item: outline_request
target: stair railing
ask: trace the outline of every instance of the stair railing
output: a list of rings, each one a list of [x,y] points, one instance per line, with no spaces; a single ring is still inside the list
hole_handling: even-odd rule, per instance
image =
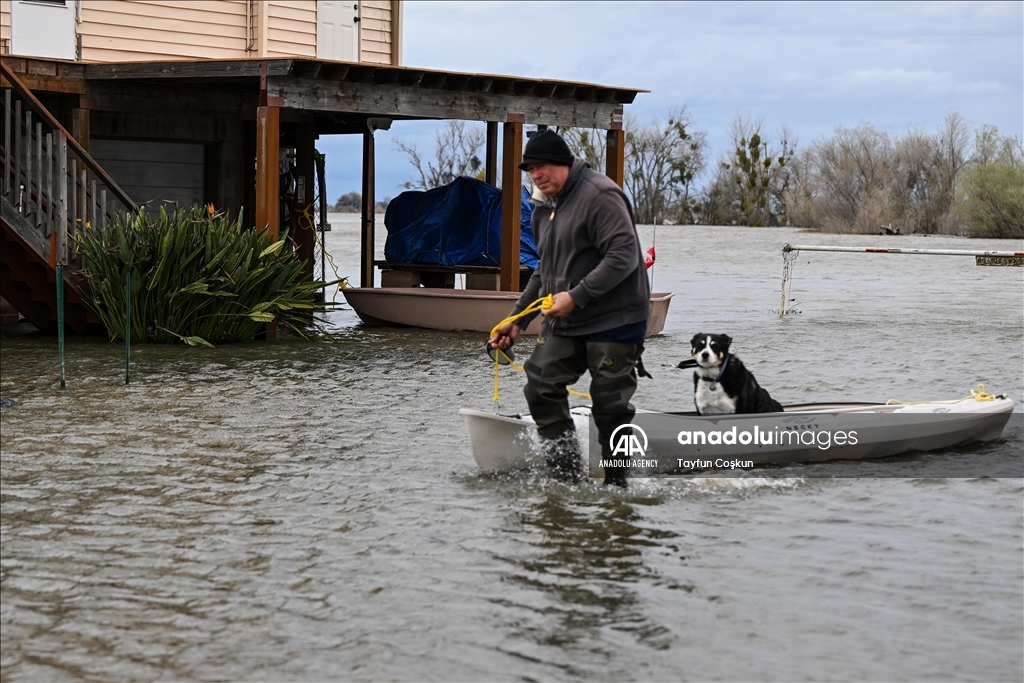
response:
[[[1,192],[5,202],[24,218],[22,224],[32,225],[36,235],[23,236],[53,265],[80,265],[76,250],[69,247],[78,231],[85,229],[105,229],[120,212],[137,212],[137,205],[33,94],[7,65],[0,61],[0,71],[10,86],[3,88],[4,126],[3,147],[0,151],[3,167]]]

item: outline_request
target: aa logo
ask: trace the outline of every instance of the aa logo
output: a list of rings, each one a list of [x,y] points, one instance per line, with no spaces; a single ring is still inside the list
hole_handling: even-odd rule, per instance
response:
[[[647,436],[643,429],[638,426],[628,423],[615,428],[609,440],[609,444],[612,450],[612,457],[620,456],[629,458],[638,457],[645,457],[648,444]],[[642,436],[642,445],[640,439]]]

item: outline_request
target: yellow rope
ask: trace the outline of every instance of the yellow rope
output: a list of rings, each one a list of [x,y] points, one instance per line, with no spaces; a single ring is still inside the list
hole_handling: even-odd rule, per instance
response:
[[[311,204],[306,206],[297,214],[299,219],[303,218],[306,219],[307,225],[302,225],[301,221],[297,220],[300,229],[309,230],[313,233],[314,241],[320,248],[322,253],[330,264],[336,278],[339,289],[347,289],[349,286],[347,277],[343,278],[340,274],[334,261],[319,233],[315,228],[311,209],[313,205]]]
[[[507,324],[512,323],[530,314],[551,308],[554,304],[553,294],[549,294],[536,300],[519,313],[504,319],[492,328],[490,338],[495,336],[499,328]],[[518,371],[524,371],[523,367],[515,364],[512,359],[501,348],[495,348],[494,392],[493,400],[496,404],[499,400],[500,357],[503,357],[512,368]],[[587,393],[579,392],[567,387],[567,393],[591,400],[591,396]]]
[[[931,404],[935,403],[942,404],[954,404],[973,399],[979,402],[991,401],[995,400],[997,396],[986,393],[984,383],[979,383],[975,390],[971,391],[969,396],[957,400],[943,401],[919,401],[913,402],[903,401],[896,399],[888,399],[885,405],[895,404],[904,405],[910,405]]]

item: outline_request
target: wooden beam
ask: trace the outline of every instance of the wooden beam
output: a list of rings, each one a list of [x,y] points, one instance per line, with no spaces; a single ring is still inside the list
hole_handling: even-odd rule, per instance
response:
[[[621,188],[624,184],[624,166],[625,136],[624,131],[620,128],[619,130],[607,130],[606,161],[606,175],[614,181]]]
[[[158,84],[118,82],[90,82],[88,96],[93,103],[90,108],[100,111],[112,111],[166,115],[168,111],[167,102],[172,102],[190,117],[204,116],[254,120],[255,109],[259,104],[258,93],[251,91],[241,91],[183,86],[170,83]]]
[[[518,121],[505,122],[503,129],[502,200],[502,227],[499,287],[501,291],[519,291],[521,196],[522,181],[521,172],[518,166],[522,162],[523,144],[523,123]]]
[[[268,80],[268,95],[277,98],[278,105],[287,108],[405,118],[457,119],[479,121],[505,121],[508,111],[525,113],[525,123],[606,129],[613,128],[615,114],[623,105],[613,102],[582,102],[574,99],[546,98],[529,95],[505,94],[490,93],[484,94],[468,91],[456,91],[433,87],[408,88],[397,84],[392,85],[276,77],[269,75]]]
[[[276,242],[279,238],[279,153],[279,109],[275,107],[259,107],[257,115],[256,138],[256,231],[269,231],[270,240]],[[266,325],[266,340],[272,341],[277,339],[277,324],[274,320]]]
[[[374,277],[375,225],[374,221],[375,203],[375,153],[373,132],[367,129],[363,134],[362,189],[360,270],[360,287],[374,287]]]
[[[91,133],[90,118],[90,110],[82,108],[76,108],[72,110],[72,121],[73,127],[72,132],[73,136],[78,142],[82,149],[88,152],[90,148]],[[80,166],[84,169],[84,163]]]
[[[296,59],[269,59],[267,60],[239,60],[219,61],[209,60],[178,62],[144,62],[101,64],[90,64],[85,66],[84,76],[87,81],[126,79],[148,79],[221,78],[260,77],[262,69],[262,64],[266,64],[268,74],[272,76],[285,76],[291,73]]]
[[[255,225],[257,231],[269,230],[271,239],[275,241],[279,238],[279,122],[279,109],[275,107],[259,107],[257,115],[256,136],[256,170]]]
[[[499,131],[498,126],[498,122],[487,121],[486,140],[485,169],[485,182],[493,186],[497,186],[498,154]]]

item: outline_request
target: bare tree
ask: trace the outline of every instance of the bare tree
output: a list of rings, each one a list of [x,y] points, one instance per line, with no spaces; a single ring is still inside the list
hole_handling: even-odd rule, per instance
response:
[[[762,226],[778,224],[780,214],[785,212],[785,193],[792,176],[786,169],[795,152],[795,142],[791,132],[784,127],[778,135],[779,143],[763,135],[763,120],[738,116],[730,123],[730,135],[734,148],[719,164],[714,181],[705,191],[703,199],[706,205],[703,215],[705,222],[723,224]]]
[[[606,161],[607,139],[607,132],[600,129],[561,127],[556,130],[566,142],[574,156],[584,159],[593,169],[603,172]]]
[[[435,147],[433,159],[423,159],[415,145],[408,145],[397,138],[394,142],[395,148],[408,155],[418,177],[404,183],[404,188],[425,190],[449,184],[456,178],[465,175],[476,176],[483,165],[479,155],[485,142],[486,132],[475,126],[467,127],[466,122],[461,120],[450,120],[434,131]]]
[[[794,163],[799,191],[789,193],[790,200],[798,209],[802,223],[835,232],[875,232],[884,227],[907,233],[963,233],[968,225],[955,200],[959,178],[970,163],[981,168],[998,157],[1003,142],[994,128],[984,126],[974,134],[963,117],[955,113],[949,115],[934,134],[912,131],[894,140],[885,132],[865,123],[853,128],[837,127],[833,136],[815,141]],[[974,140],[974,152],[971,156],[972,136]]]
[[[626,131],[625,171],[625,189],[632,199],[636,220],[640,223],[657,223],[670,219],[677,222],[691,223],[697,208],[693,197],[695,181],[706,168],[707,133],[697,129],[693,117],[685,107],[672,109],[665,121],[655,121],[647,127],[632,127]]]
[[[889,195],[895,150],[888,133],[865,123],[853,128],[837,127],[832,137],[816,141],[807,151],[805,155],[812,195],[818,206],[823,228],[835,232],[874,232],[883,224],[891,223],[896,218],[889,209],[892,203]]]

